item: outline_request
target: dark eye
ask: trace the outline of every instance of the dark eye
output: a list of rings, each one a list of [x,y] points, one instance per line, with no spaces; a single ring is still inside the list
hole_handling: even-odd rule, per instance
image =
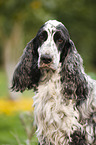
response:
[[[39,36],[39,40],[44,41],[48,40],[47,39],[47,33],[48,32],[44,31],[42,32],[41,32]]]
[[[64,40],[63,39],[62,34],[61,36],[60,32],[56,32],[54,36],[54,39],[55,43],[61,44],[61,42],[62,44]]]
[[[63,39],[62,38],[58,38],[60,39],[57,39],[58,43],[63,43]]]

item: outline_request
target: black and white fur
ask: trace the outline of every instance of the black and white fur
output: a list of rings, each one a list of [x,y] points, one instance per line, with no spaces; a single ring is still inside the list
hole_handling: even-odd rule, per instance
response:
[[[34,110],[35,122],[37,126],[37,135],[40,145],[90,145],[88,144],[94,145],[96,144],[95,139],[96,141],[96,81],[91,79],[90,77],[85,74],[83,67],[83,62],[81,57],[78,53],[76,49],[74,44],[70,38],[68,31],[62,23],[55,20],[50,20],[44,24],[40,29],[37,34],[35,38],[29,42],[25,49],[22,57],[15,70],[12,83],[12,90],[19,91],[23,92],[26,89],[31,89],[33,88],[36,93],[34,97]]]

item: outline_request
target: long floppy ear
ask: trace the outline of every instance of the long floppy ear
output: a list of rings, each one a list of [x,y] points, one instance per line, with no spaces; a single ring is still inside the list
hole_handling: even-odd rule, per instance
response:
[[[36,43],[36,39],[35,41],[34,39],[30,41],[24,50],[23,54],[20,61],[17,66],[14,72],[13,76],[12,85],[11,89],[17,91],[21,91],[22,93],[25,89],[29,89],[33,88],[35,89],[35,88],[38,84],[38,83],[40,76],[40,72],[38,68],[38,63],[37,61],[38,57],[37,48],[38,47]]]
[[[74,47],[75,49],[75,46],[72,40],[70,38],[67,40],[66,41],[63,47],[60,58],[60,62],[64,62],[64,60],[68,54],[69,53],[73,50]]]
[[[64,84],[61,86],[65,87],[62,89],[62,91],[64,94],[67,100],[68,99],[73,99],[72,97],[74,97],[74,101],[75,99],[76,101],[76,105],[79,106],[81,102],[82,103],[85,100],[88,95],[88,83],[86,79],[86,75],[84,73],[83,65],[83,61],[81,57],[76,49],[76,48],[72,40],[70,39],[65,43],[63,51],[64,51],[62,55],[62,67],[61,74],[62,78],[61,76],[61,82]],[[72,96],[72,94],[73,94],[75,95]]]

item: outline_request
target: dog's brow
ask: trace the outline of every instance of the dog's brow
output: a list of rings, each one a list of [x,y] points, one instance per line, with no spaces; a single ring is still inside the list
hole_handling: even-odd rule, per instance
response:
[[[51,35],[52,36],[55,32],[55,30],[51,29],[53,30],[48,29],[48,30]]]
[[[49,23],[47,25],[46,23],[45,30],[47,30],[52,36],[55,31],[56,31],[56,27],[53,25]]]

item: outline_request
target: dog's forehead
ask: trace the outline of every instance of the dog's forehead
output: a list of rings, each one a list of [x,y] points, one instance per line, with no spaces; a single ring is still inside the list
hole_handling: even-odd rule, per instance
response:
[[[54,33],[56,31],[57,27],[61,25],[64,26],[62,23],[56,20],[50,20],[46,22],[44,28],[46,30],[50,33]]]
[[[62,23],[56,20],[50,20],[46,22],[45,25],[50,25],[52,27],[57,27],[59,25],[64,25]]]

